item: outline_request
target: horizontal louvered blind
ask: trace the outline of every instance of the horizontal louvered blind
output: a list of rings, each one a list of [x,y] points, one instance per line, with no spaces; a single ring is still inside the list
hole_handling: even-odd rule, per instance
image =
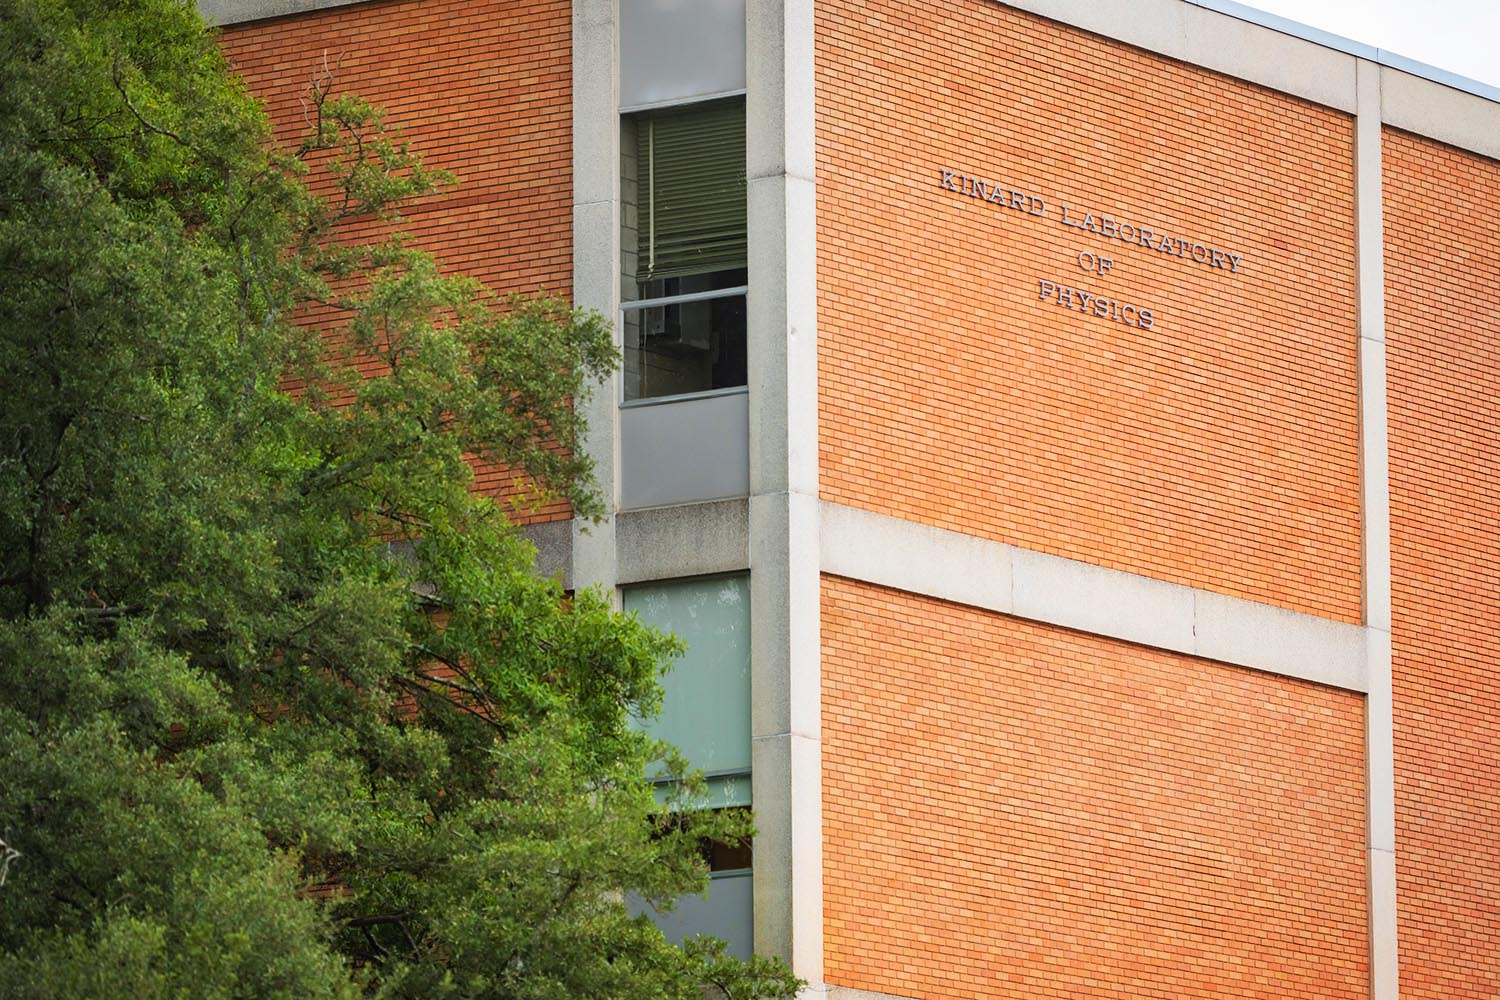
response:
[[[743,100],[737,99],[689,109],[674,109],[642,115],[637,128],[639,203],[639,231],[638,280],[673,277],[747,266],[747,223],[745,167],[745,114]]]

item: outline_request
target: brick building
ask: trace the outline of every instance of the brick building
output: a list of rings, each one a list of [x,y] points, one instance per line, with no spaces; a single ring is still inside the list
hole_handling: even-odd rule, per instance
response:
[[[661,725],[710,775],[717,800],[756,808],[755,856],[723,858],[708,895],[664,919],[675,934],[704,927],[790,960],[816,994],[839,998],[1493,998],[1500,994],[1500,494],[1500,309],[1490,288],[1500,245],[1500,93],[1420,65],[1215,0],[201,0],[235,63],[286,131],[300,125],[299,97],[328,57],[343,87],[382,104],[432,162],[464,177],[457,196],[415,210],[413,231],[446,262],[508,292],[548,288],[617,318],[626,366],[589,414],[610,518],[585,532],[559,507],[531,516],[545,571],[618,591],[622,603],[690,639]],[[502,470],[482,470],[483,489],[514,489]]]

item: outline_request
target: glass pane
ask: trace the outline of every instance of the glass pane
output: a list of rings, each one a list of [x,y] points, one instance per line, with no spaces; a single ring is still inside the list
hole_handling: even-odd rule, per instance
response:
[[[628,588],[624,592],[624,609],[637,613],[642,620],[681,637],[689,647],[664,678],[665,696],[662,714],[644,726],[646,731],[677,746],[696,767],[707,773],[749,772],[751,747],[749,718],[750,674],[748,578],[741,576],[687,581]],[[719,799],[743,797],[731,781],[711,784],[714,805],[744,804]],[[743,779],[744,792],[748,793],[748,778]]]
[[[659,913],[637,897],[627,897],[626,906],[634,914],[648,913],[669,941],[677,942],[692,935],[710,935],[728,942],[728,954],[747,960],[753,949],[753,878],[749,872],[738,872],[733,874],[716,875],[709,880],[707,899],[695,896],[681,896],[672,912]]]
[[[745,89],[745,5],[744,0],[620,0],[620,107],[629,108],[672,101],[690,100]]]
[[[624,312],[624,394],[626,400],[646,399],[743,386],[747,380],[746,349],[746,302],[743,294],[730,297],[692,301]],[[743,285],[746,272],[741,269],[641,283],[639,298],[655,298]]]
[[[747,871],[753,868],[753,846],[748,842],[727,843],[714,841],[704,843],[701,849],[711,872],[720,873]]]
[[[751,776],[747,773],[730,775],[723,775],[707,779],[702,795],[683,804],[692,808],[714,809],[749,806],[751,802]],[[666,784],[657,787],[656,796],[658,803],[664,804],[675,795],[676,789]]]
[[[659,278],[635,283],[635,294],[626,301],[666,298],[681,295],[745,286],[748,282],[748,270],[742,266],[686,276]]]

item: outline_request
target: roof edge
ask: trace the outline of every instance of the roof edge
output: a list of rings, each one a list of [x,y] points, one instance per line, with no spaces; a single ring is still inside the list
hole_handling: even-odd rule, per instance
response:
[[[1395,69],[1500,104],[1500,88],[1410,58],[1391,51],[1359,42],[1230,0],[1182,0],[1188,4],[1219,13]]]

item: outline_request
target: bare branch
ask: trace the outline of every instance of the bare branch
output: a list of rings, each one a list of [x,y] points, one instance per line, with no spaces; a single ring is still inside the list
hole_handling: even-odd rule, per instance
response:
[[[22,857],[22,853],[12,847],[4,840],[0,838],[0,887],[3,887],[6,881],[10,864],[14,861]]]
[[[135,105],[131,99],[121,78],[119,61],[117,60],[111,72],[111,79],[126,108],[142,127],[149,132],[172,140],[184,148],[204,156],[203,151],[178,134],[149,120]],[[205,156],[205,160],[213,158]]]
[[[394,681],[397,685],[413,693],[437,700],[450,709],[461,712],[487,725],[499,733],[507,734],[506,728],[499,720],[477,706],[461,702],[409,677],[395,677]],[[472,694],[463,686],[424,674],[419,674],[421,680],[444,688]]]

